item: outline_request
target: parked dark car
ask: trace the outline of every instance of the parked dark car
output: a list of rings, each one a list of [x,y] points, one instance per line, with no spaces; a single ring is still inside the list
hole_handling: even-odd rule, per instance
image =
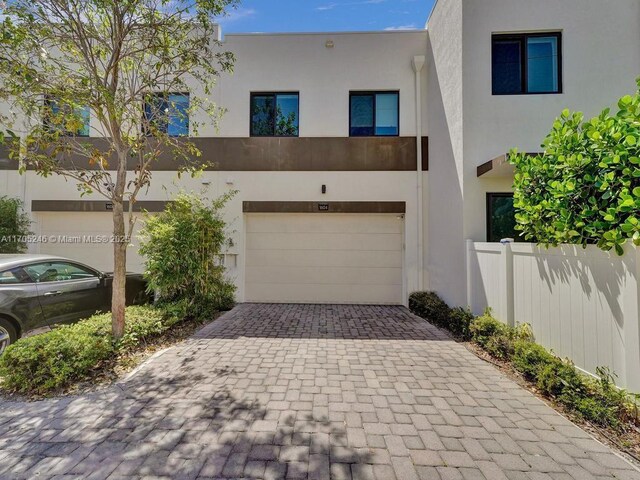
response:
[[[76,261],[54,256],[26,254],[22,255],[2,254],[0,258],[0,354],[8,346],[30,330],[62,323],[70,323],[90,316],[96,313],[110,310],[112,286],[112,274],[102,272]],[[151,297],[146,293],[147,284],[141,274],[127,274],[126,297],[127,305],[148,303]]]

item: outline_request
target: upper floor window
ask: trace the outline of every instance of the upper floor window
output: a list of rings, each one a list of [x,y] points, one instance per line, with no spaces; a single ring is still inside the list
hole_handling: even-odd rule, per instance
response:
[[[295,137],[299,135],[299,93],[251,93],[251,119],[250,132],[251,136],[258,136]]]
[[[60,132],[65,135],[71,136],[88,137],[90,134],[90,110],[88,106],[81,107],[65,105],[55,99],[55,97],[47,95],[44,100],[43,117],[45,127],[52,132]]]
[[[492,36],[492,83],[494,95],[562,93],[561,44],[561,33],[532,33],[530,34],[497,34]]]
[[[395,136],[399,135],[399,92],[350,92],[350,136]]]
[[[147,98],[144,111],[145,119],[145,123],[144,128],[150,136],[155,131],[171,136],[189,136],[189,113],[190,97],[188,93],[153,93]]]

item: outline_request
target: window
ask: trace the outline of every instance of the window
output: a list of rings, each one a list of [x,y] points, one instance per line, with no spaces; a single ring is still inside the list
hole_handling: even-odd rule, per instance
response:
[[[29,277],[22,268],[18,267],[6,271],[0,272],[0,285],[5,285],[26,283],[30,283],[31,281]]]
[[[52,132],[59,131],[66,135],[71,136],[88,137],[90,134],[90,111],[89,107],[74,107],[62,105],[51,96],[46,96],[44,103],[43,114],[44,124],[47,129]]]
[[[487,193],[487,242],[498,242],[503,239],[508,238],[512,238],[517,241],[519,238],[519,233],[515,229],[516,224],[513,197],[513,193]]]
[[[188,93],[156,93],[149,96],[145,104],[145,110],[144,112],[145,120],[144,128],[149,136],[155,131],[174,137],[189,135],[189,115],[190,97]]]
[[[54,282],[76,280],[92,279],[98,277],[97,273],[80,265],[64,262],[55,261],[57,262],[45,262],[28,265],[23,268],[35,282],[39,283]]]
[[[562,93],[561,48],[561,33],[537,33],[533,34],[508,34],[492,35],[492,82],[494,95]]]
[[[395,136],[399,135],[399,92],[350,92],[350,136]]]
[[[250,135],[258,137],[262,136],[291,137],[295,137],[299,135],[299,93],[251,93],[251,116]]]

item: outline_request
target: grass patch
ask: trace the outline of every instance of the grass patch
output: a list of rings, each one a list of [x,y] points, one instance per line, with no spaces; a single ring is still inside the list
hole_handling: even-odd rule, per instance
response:
[[[111,335],[111,314],[99,314],[71,325],[58,326],[48,332],[21,339],[6,349],[0,360],[1,387],[5,392],[33,397],[45,397],[75,389],[84,383],[94,380],[98,383],[102,380],[115,378],[117,374],[134,367],[147,356],[145,352],[155,346],[172,344],[188,336],[199,326],[203,324],[202,317],[187,316],[187,304],[173,303],[161,306],[132,306],[126,308],[126,330],[122,339],[115,341]]]

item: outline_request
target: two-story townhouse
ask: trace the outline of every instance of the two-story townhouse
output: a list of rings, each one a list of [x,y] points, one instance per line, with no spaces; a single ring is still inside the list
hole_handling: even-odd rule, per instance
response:
[[[212,197],[230,190],[238,190],[226,211],[233,241],[225,260],[238,286],[238,301],[405,304],[409,292],[419,289],[435,289],[454,305],[466,301],[465,239],[492,240],[509,232],[495,229],[494,216],[508,214],[512,173],[503,156],[512,146],[535,153],[555,117],[564,107],[579,109],[590,115],[634,89],[640,66],[640,3],[636,0],[438,0],[424,30],[400,32],[338,32],[303,34],[228,34],[223,42],[237,57],[234,75],[220,77],[214,100],[227,110],[217,131],[212,125],[199,131],[195,140],[212,166],[200,178],[176,181],[176,167],[169,158],[157,163],[152,184],[140,205],[150,211],[159,210],[178,188],[201,191]],[[0,192],[23,199],[34,221],[34,233],[43,237],[109,234],[111,222],[108,204],[99,198],[80,198],[73,185],[60,178],[38,178],[32,171],[21,176],[0,151]],[[33,251],[61,254],[108,270],[112,264],[109,244],[47,242],[30,245]],[[143,263],[132,245],[128,268],[140,271]],[[201,93],[195,88],[177,99],[184,102]],[[188,121],[173,125],[182,133],[189,132]]]

